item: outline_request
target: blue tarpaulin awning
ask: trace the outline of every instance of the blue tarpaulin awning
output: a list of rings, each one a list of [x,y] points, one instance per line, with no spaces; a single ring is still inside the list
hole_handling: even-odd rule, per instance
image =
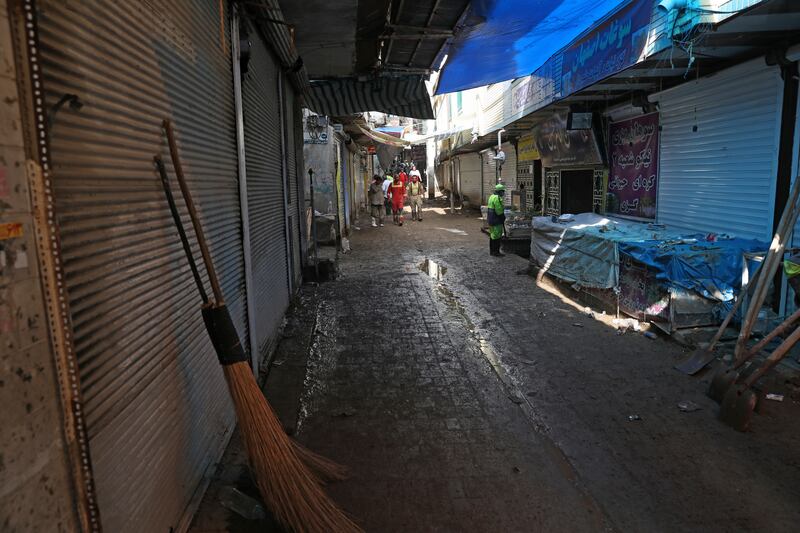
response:
[[[625,4],[641,4],[647,10],[652,7],[652,1],[629,0],[474,0],[464,28],[454,39],[437,88],[437,94],[459,91],[530,75],[551,57],[601,20]]]

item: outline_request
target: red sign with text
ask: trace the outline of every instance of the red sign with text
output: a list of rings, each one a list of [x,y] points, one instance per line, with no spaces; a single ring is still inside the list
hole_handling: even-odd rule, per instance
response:
[[[607,201],[606,212],[620,215],[646,219],[655,219],[658,181],[658,113],[651,113],[620,122],[612,123],[609,130],[610,152],[610,168],[607,191]]]

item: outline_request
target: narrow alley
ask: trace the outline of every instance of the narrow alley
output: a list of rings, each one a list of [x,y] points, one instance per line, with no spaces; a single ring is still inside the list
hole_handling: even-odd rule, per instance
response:
[[[303,308],[316,311],[290,317],[288,344],[295,343],[295,331],[314,329],[306,375],[303,351],[279,348],[265,391],[296,436],[311,448],[350,467],[352,478],[329,486],[330,494],[369,531],[794,531],[799,517],[797,426],[787,424],[800,410],[794,401],[757,415],[755,432],[741,434],[715,420],[718,406],[703,394],[709,375],[691,379],[671,368],[684,353],[677,343],[632,332],[619,336],[609,323],[587,316],[581,305],[537,284],[527,272],[528,261],[517,256],[491,257],[477,216],[447,215],[443,208],[427,208],[423,222],[374,229],[363,219],[352,237],[352,252],[340,257],[338,280],[303,289]],[[218,480],[208,492],[192,529],[196,533],[230,530],[251,531],[247,524],[218,503]],[[677,404],[691,400],[700,409],[683,413]]]

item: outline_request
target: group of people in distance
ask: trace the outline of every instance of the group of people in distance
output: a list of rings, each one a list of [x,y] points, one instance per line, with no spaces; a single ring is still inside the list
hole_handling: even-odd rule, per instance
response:
[[[420,173],[413,163],[409,166],[400,164],[385,175],[385,179],[376,174],[369,188],[369,200],[371,209],[372,227],[383,227],[384,215],[392,214],[394,224],[402,226],[404,221],[403,210],[407,198],[411,208],[412,220],[422,222],[422,211],[423,199],[426,192],[425,186],[422,182]]]

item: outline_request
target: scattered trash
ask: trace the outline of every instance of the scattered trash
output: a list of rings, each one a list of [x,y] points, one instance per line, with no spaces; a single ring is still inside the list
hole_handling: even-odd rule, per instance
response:
[[[645,331],[643,334],[644,337],[651,339],[656,339],[657,337],[657,335],[653,332],[649,331]]]
[[[680,411],[685,412],[693,412],[701,409],[701,407],[697,404],[689,400],[685,400],[678,403],[677,405]]]
[[[641,325],[639,321],[635,319],[631,318],[623,319],[616,318],[612,320],[612,324],[618,327],[618,329],[625,328],[625,329],[630,328],[637,332],[641,330]]]
[[[545,312],[541,311],[537,313],[537,315],[539,318],[543,318],[547,316]]]
[[[358,231],[362,230],[361,229],[361,228],[357,226],[353,226],[353,230],[354,229]]]
[[[220,504],[224,507],[248,520],[262,520],[266,518],[266,513],[262,504],[257,500],[243,493],[234,487],[226,486],[220,490],[219,498]]]
[[[515,466],[514,465],[513,469],[512,469],[514,473],[521,473],[521,469],[519,467]]]
[[[584,325],[580,323],[573,323],[572,325],[575,327],[580,327],[580,328],[584,327]]]
[[[584,308],[583,311],[585,315],[590,317],[593,318],[595,317],[593,310],[589,307],[588,306]]]
[[[341,252],[345,254],[351,252],[349,240],[346,238],[342,237],[341,242]]]
[[[769,393],[765,395],[765,399],[769,400],[781,402],[784,401],[784,394],[779,394]]]
[[[334,415],[335,417],[344,418],[351,417],[355,415],[357,411],[354,409],[346,409]]]
[[[640,421],[642,420],[640,416],[641,415],[629,415],[628,418],[629,421]]]

